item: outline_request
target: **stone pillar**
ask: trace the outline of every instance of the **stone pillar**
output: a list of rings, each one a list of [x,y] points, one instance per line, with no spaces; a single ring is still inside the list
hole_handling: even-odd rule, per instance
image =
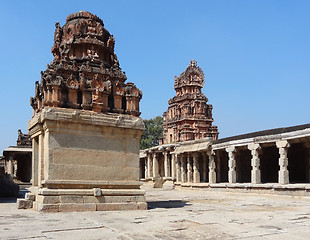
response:
[[[144,176],[145,174],[145,179],[149,178],[148,177],[148,173],[147,162],[147,158],[145,158],[144,161],[144,169],[145,173]]]
[[[216,176],[216,182],[221,182],[222,175],[223,173],[221,171],[221,164],[220,151],[218,150],[216,155],[215,156],[215,163],[217,171]]]
[[[167,152],[163,152],[164,158],[164,177],[168,177],[168,153]]]
[[[216,168],[215,159],[215,154],[214,150],[210,150],[208,153],[209,159],[209,183],[216,183],[216,170],[215,172]]]
[[[181,174],[182,176],[181,167],[181,156],[179,154],[175,154],[176,162],[177,166],[176,164],[176,180],[177,182],[181,182]]]
[[[147,174],[148,178],[151,178],[152,177],[152,173],[151,158],[151,154],[149,151],[147,154]]]
[[[199,183],[200,181],[200,175],[199,168],[198,155],[199,157],[198,153],[194,153],[196,154],[193,154],[193,182],[195,183]]]
[[[155,152],[153,154],[153,177],[155,178],[159,176],[159,169],[157,156]]]
[[[248,148],[251,152],[252,157],[251,162],[252,169],[251,172],[251,183],[254,184],[260,184],[261,182],[261,178],[260,163],[259,152],[261,151],[261,147],[260,144],[250,144],[249,143]]]
[[[169,152],[167,155],[167,171],[168,175],[166,176],[171,177],[171,155]]]
[[[188,154],[187,157],[187,182],[193,182],[193,171],[192,164],[190,158],[190,154]]]
[[[171,157],[171,176],[174,181],[176,177],[176,154],[172,154]]]
[[[38,138],[36,137],[37,138],[32,138],[32,177],[31,182],[33,186],[38,186],[38,150]]]
[[[7,169],[8,175],[9,173],[12,177],[13,179],[14,175],[14,167],[13,160],[14,162],[13,157],[12,155],[9,156],[8,165],[8,169],[7,167],[8,171]]]
[[[13,174],[13,178],[16,179],[17,179],[17,175],[18,165],[17,160],[13,160],[13,170],[14,168]]]
[[[48,158],[47,155],[45,158],[45,153],[46,155],[48,154],[47,149],[46,147],[45,151],[46,150],[44,153],[44,136],[46,135],[40,134],[38,137],[38,171],[39,169],[38,176],[38,183],[40,187],[41,185],[41,181],[45,179],[45,174],[48,175],[45,173],[45,169],[46,170],[44,166],[46,160],[47,162]],[[48,142],[46,139],[46,144],[48,144]],[[46,165],[48,165],[47,163]]]
[[[229,158],[228,162],[229,170],[228,175],[229,183],[236,183],[236,177],[237,179],[236,172],[236,165],[235,152],[236,150],[234,146],[231,146],[225,149],[228,154]]]
[[[202,179],[203,177],[203,182],[207,182],[207,153],[205,152],[202,153],[203,159],[203,174]]]
[[[279,164],[280,168],[278,176],[278,183],[281,184],[289,184],[289,172],[287,168],[288,166],[288,159],[287,155],[288,149],[290,146],[290,145],[287,140],[277,141],[276,144],[277,148],[279,148],[279,153],[280,155],[279,160]]]
[[[182,183],[186,182],[186,166],[185,168],[186,162],[186,156],[181,156],[181,182],[184,182]]]

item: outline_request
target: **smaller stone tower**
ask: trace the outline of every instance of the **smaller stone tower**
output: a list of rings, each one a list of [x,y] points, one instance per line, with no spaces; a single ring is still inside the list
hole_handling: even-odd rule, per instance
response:
[[[218,137],[218,130],[217,126],[212,126],[213,119],[212,116],[212,110],[213,108],[211,104],[207,104],[208,98],[200,91],[204,85],[205,81],[204,82],[205,77],[203,72],[197,65],[197,61],[192,60],[187,68],[179,77],[175,76],[174,88],[176,91],[176,95],[167,102],[169,103],[168,110],[163,115],[164,119],[163,126],[164,130],[163,139],[163,144],[172,143],[199,139],[207,137],[211,137],[215,141]]]

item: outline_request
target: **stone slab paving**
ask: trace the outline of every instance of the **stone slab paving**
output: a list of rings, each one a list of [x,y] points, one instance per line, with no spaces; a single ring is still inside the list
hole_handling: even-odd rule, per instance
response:
[[[36,240],[51,239],[113,239],[126,240],[163,239],[167,240],[176,239],[258,239],[310,239],[310,197],[303,197],[246,193],[237,193],[202,190],[175,190],[147,189],[147,200],[149,204],[149,210],[132,211],[99,212],[41,213],[30,210],[16,210],[16,199],[0,199],[0,239],[32,239]]]

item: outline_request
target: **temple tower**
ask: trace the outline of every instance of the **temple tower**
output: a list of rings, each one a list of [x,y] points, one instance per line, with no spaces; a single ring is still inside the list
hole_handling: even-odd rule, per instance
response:
[[[163,125],[164,130],[163,137],[163,143],[173,143],[210,137],[215,141],[218,137],[218,130],[217,126],[212,126],[213,119],[212,114],[212,110],[213,108],[211,104],[207,104],[208,98],[200,91],[204,85],[205,81],[204,73],[197,65],[197,61],[192,60],[187,68],[179,77],[175,76],[174,88],[177,95],[168,101],[168,110],[163,115],[164,120]]]
[[[144,191],[140,189],[139,174],[139,140],[145,127],[139,113],[139,102],[142,97],[142,92],[131,82],[125,83],[126,75],[121,69],[116,55],[114,51],[115,39],[104,27],[103,21],[98,17],[86,11],[82,11],[68,16],[63,27],[57,22],[52,50],[54,58],[45,71],[41,73],[41,81],[35,83],[35,97],[31,99],[31,104],[34,110],[34,116],[29,122],[28,127],[32,140],[33,155],[32,176],[32,186],[31,191],[24,200],[19,201],[19,208],[25,208],[32,207],[39,211],[86,211],[103,210],[146,209],[147,205],[145,201]]]

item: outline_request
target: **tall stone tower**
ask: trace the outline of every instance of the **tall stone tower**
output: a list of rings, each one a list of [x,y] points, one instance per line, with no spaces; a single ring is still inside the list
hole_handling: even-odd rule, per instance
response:
[[[168,101],[168,110],[163,115],[164,120],[163,125],[164,132],[163,137],[163,143],[172,143],[199,139],[207,137],[211,137],[215,141],[218,137],[218,130],[217,126],[212,126],[213,119],[212,116],[212,110],[213,108],[211,104],[207,104],[208,98],[200,91],[204,85],[205,81],[204,73],[197,65],[197,61],[192,60],[187,68],[179,77],[175,76],[174,88],[177,95]]]
[[[139,140],[145,127],[139,113],[139,102],[143,93],[131,82],[125,83],[126,75],[121,69],[114,50],[115,39],[104,27],[102,20],[98,17],[86,11],[82,11],[68,16],[63,28],[57,22],[52,50],[54,58],[45,71],[41,73],[41,82],[35,82],[35,97],[31,99],[31,104],[34,110],[34,116],[29,122],[28,127],[32,140],[33,152],[32,183],[31,192],[27,195],[26,199],[19,202],[19,208],[33,207],[39,211],[78,211],[101,210],[147,209],[144,191],[140,189],[139,174]]]

